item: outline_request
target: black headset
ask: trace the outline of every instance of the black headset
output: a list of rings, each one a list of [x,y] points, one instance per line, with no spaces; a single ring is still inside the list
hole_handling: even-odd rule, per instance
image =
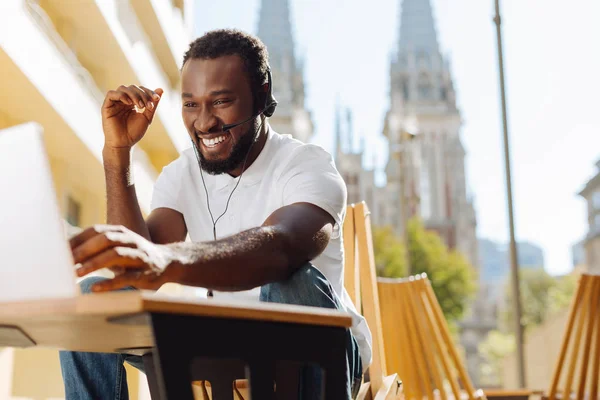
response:
[[[221,130],[224,132],[228,131],[249,121],[255,118],[261,114],[263,114],[267,117],[271,117],[274,113],[278,103],[273,94],[272,87],[272,77],[271,72],[269,67],[267,67],[268,86],[268,90],[265,96],[265,102],[263,107],[256,113],[251,116],[247,119],[237,123],[228,124],[224,124]]]

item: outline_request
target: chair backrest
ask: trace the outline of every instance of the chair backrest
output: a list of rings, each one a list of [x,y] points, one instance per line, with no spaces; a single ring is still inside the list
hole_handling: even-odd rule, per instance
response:
[[[425,274],[401,279],[378,278],[378,287],[380,298],[381,318],[383,322],[383,337],[387,353],[387,370],[397,374],[403,381],[404,391],[406,399],[430,399],[467,398],[471,400],[485,397],[481,390],[475,390],[453,341],[447,324],[430,282]],[[447,386],[451,388],[447,394]]]
[[[366,203],[362,202],[357,204],[348,206],[343,229],[344,235],[345,266],[345,287],[357,308],[365,318],[371,331],[373,343],[372,348],[373,359],[369,371],[371,387],[371,393],[377,393],[383,383],[383,379],[387,374],[381,324],[381,314],[379,308],[379,296],[377,287],[375,263],[369,212]]]
[[[585,399],[597,399],[600,376],[600,315],[600,276],[584,274],[580,278],[579,284],[571,306],[566,329],[559,357],[556,364],[555,371],[548,394],[549,400],[554,400],[558,397],[565,399],[574,398],[578,400]],[[586,393],[586,383],[589,387]],[[562,391],[562,396],[557,395]]]

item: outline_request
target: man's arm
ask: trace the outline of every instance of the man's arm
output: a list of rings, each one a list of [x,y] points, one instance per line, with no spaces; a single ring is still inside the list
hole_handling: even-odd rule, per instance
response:
[[[130,286],[149,289],[155,289],[168,282],[225,291],[239,291],[286,279],[303,264],[317,257],[326,247],[330,238],[334,221],[333,217],[322,209],[310,203],[295,203],[279,209],[269,216],[263,225],[217,241],[201,243],[177,243],[159,246],[122,228],[107,226],[101,231],[90,228],[71,240],[75,261],[82,264],[76,274],[83,276],[102,268],[123,267],[131,271],[94,285],[93,291],[108,291]]]
[[[142,86],[131,85],[126,87],[122,85],[116,89],[108,91],[101,108],[102,123],[105,140],[103,154],[107,194],[107,223],[111,225],[121,225],[149,240],[159,243],[169,243],[184,240],[186,235],[185,223],[181,214],[173,210],[162,210],[151,214],[146,225],[138,201],[132,175],[131,150],[142,139],[153,119],[163,93],[162,89],[158,88],[154,91]],[[168,227],[163,233],[161,227]]]
[[[195,243],[177,243],[168,246],[184,257],[184,262],[172,264],[165,272],[169,280],[186,285],[204,287],[217,290],[228,291],[246,290],[269,283],[286,279],[299,267],[318,256],[326,247],[331,236],[334,220],[329,214],[317,206],[307,203],[297,203],[280,208],[270,215],[261,227],[254,228],[215,242]]]
[[[152,211],[147,220],[144,220],[137,197],[131,169],[131,149],[109,149],[105,148],[103,152],[105,174],[107,194],[107,223],[111,225],[121,225],[155,243],[160,244],[179,242],[185,240],[187,230],[182,213],[166,208],[160,208]]]

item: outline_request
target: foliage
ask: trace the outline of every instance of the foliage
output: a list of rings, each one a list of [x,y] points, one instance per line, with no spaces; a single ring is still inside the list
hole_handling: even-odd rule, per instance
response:
[[[521,321],[525,329],[529,328],[542,324],[548,317],[569,306],[572,297],[576,289],[577,279],[573,274],[560,277],[552,277],[542,268],[527,269],[520,269],[520,286],[522,310],[522,316]],[[501,324],[505,329],[512,331],[513,324],[513,298],[509,282],[506,287],[506,306],[504,311],[500,314]]]
[[[481,367],[480,383],[483,385],[494,385],[502,382],[497,381],[502,375],[503,359],[507,356],[515,351],[516,345],[515,339],[513,334],[509,334],[494,330],[487,335],[486,339],[481,342],[478,347],[478,351],[483,360]]]
[[[391,227],[387,226],[383,227],[374,227],[373,232],[373,238],[375,259],[378,275],[391,278],[398,277],[402,277],[406,275],[405,248],[401,240],[395,236]]]
[[[463,315],[465,308],[475,291],[475,275],[472,267],[463,255],[456,251],[449,251],[447,247],[436,232],[426,230],[420,220],[414,219],[409,222],[408,230],[409,258],[413,274],[427,273],[445,317],[450,322],[459,320]],[[373,236],[376,262],[380,276],[389,277],[406,277],[405,247],[400,238],[395,236],[391,228],[387,227],[379,228],[375,226]]]

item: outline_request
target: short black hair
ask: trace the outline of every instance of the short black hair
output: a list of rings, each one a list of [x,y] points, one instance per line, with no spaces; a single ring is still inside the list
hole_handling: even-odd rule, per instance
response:
[[[257,94],[261,92],[261,88],[268,80],[268,76],[267,72],[269,68],[267,48],[261,40],[255,36],[236,29],[219,29],[207,32],[203,35],[192,42],[189,48],[184,54],[183,65],[190,59],[213,59],[224,56],[233,55],[239,56],[243,61],[244,66],[250,80],[251,88],[255,102],[255,109],[257,106],[257,99],[263,97]]]

